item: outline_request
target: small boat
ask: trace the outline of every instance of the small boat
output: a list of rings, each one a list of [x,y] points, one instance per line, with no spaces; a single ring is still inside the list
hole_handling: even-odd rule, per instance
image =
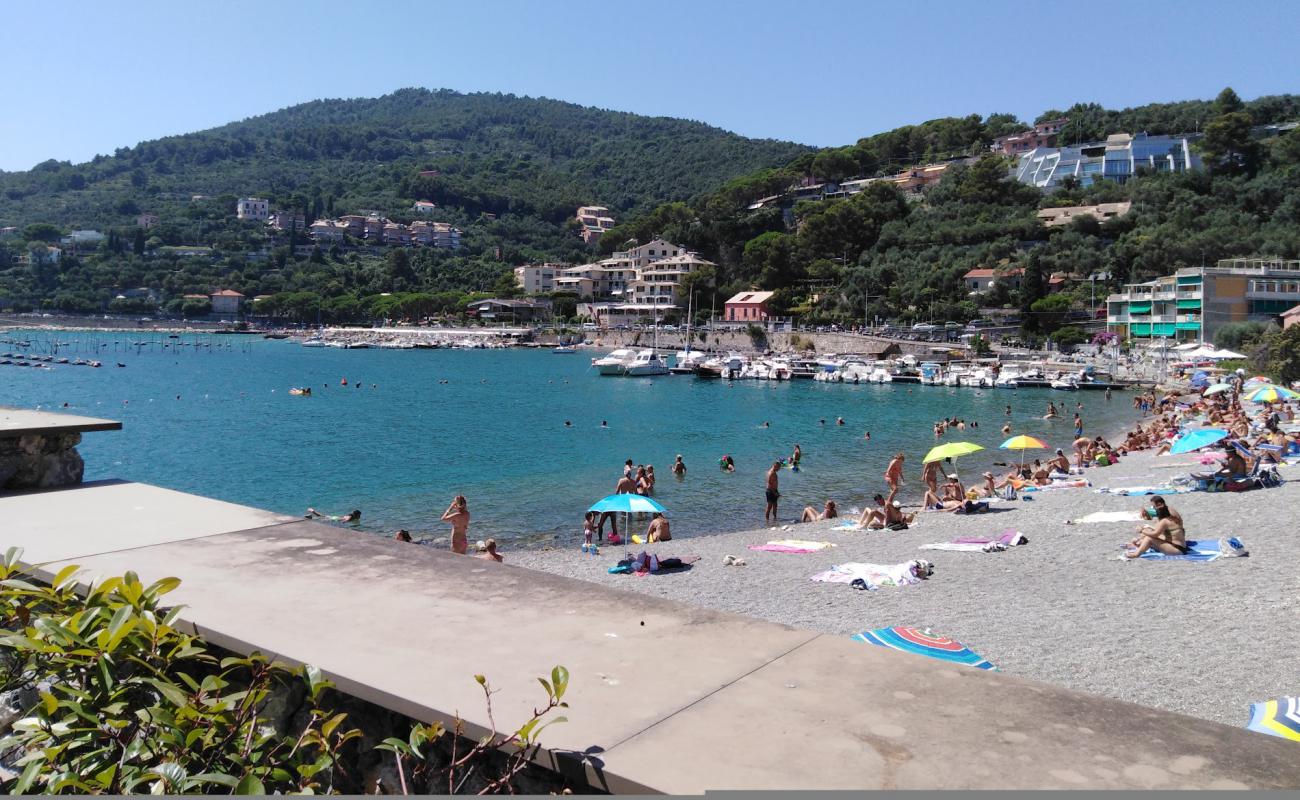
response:
[[[626,365],[623,375],[630,377],[644,377],[668,374],[668,367],[654,350],[642,350]]]
[[[877,366],[871,373],[869,377],[869,382],[879,384],[892,383],[893,379],[893,375],[883,366]]]
[[[552,349],[552,352],[556,354],[573,354],[577,353],[576,347],[565,345],[561,345]]]
[[[923,362],[918,367],[920,374],[920,383],[924,385],[942,385],[942,370],[938,363],[931,362]]]
[[[1078,391],[1078,377],[1071,375],[1064,375],[1050,382],[1050,387],[1055,390],[1070,391]]]
[[[306,339],[301,344],[302,347],[326,347],[328,343],[324,340],[319,338]]]
[[[625,367],[634,358],[634,352],[629,349],[616,349],[605,356],[593,359],[592,366],[596,368],[599,374],[607,376],[622,375]]]

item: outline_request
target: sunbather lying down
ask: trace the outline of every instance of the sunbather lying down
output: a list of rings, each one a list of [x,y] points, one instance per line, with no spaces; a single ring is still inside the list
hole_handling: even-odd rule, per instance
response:
[[[965,498],[958,500],[941,500],[931,492],[927,491],[924,501],[926,510],[946,512],[965,513],[983,513],[989,510],[989,501],[979,501],[969,498]]]
[[[1129,548],[1124,555],[1128,558],[1137,558],[1152,548],[1169,555],[1184,555],[1189,552],[1186,542],[1186,535],[1181,515],[1169,508],[1163,497],[1154,496],[1144,515],[1154,520],[1154,524],[1141,526],[1136,530],[1137,536],[1129,542]]]

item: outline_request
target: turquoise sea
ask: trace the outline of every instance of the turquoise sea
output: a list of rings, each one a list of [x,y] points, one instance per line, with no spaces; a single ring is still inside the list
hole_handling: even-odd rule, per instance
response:
[[[589,366],[591,352],[563,356],[542,350],[338,350],[244,336],[167,336],[156,333],[0,332],[1,340],[30,340],[29,352],[49,353],[60,342],[59,356],[102,359],[102,369],[61,365],[50,371],[0,365],[0,404],[68,411],[122,420],[124,431],[87,434],[81,446],[89,479],[132,479],[296,515],[311,506],[329,513],[363,510],[361,529],[386,534],[404,526],[417,535],[446,535],[438,518],[456,493],[466,494],[472,515],[471,539],[492,536],[521,543],[578,542],[584,508],[613,490],[625,459],[656,466],[658,498],[670,511],[675,536],[761,526],[764,474],[772,462],[802,445],[803,468],[781,473],[781,517],[792,521],[803,507],[834,498],[843,508],[858,507],[883,486],[882,472],[893,452],[907,452],[905,501],[920,501],[920,459],[935,442],[931,425],[942,417],[959,417],[980,427],[949,432],[944,441],[967,440],[991,449],[959,460],[962,477],[974,477],[992,461],[1016,461],[1017,454],[996,450],[1009,403],[1015,433],[1030,433],[1064,448],[1072,438],[1071,413],[1051,422],[1040,419],[1048,401],[1083,404],[1086,431],[1110,435],[1133,418],[1131,395],[1041,390],[981,390],[896,384],[855,386],[812,382],[704,381],[682,376],[634,379],[597,376]],[[680,482],[668,471],[675,455],[682,454],[689,472]],[[721,473],[718,459],[732,454],[737,472]],[[313,397],[289,396],[289,387],[312,385]],[[20,349],[4,341],[0,353]]]

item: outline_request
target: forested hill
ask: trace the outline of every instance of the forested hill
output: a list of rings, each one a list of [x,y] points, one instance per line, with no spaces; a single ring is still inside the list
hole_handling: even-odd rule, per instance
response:
[[[808,148],[788,142],[749,139],[697,122],[601,110],[552,100],[407,88],[379,98],[315,101],[205,131],[148,141],[80,165],[48,160],[28,172],[0,173],[0,226],[39,223],[100,229],[132,223],[139,210],[174,218],[193,195],[269,196],[275,207],[307,208],[309,213],[348,213],[362,208],[397,213],[416,199],[433,200],[463,218],[485,213],[519,215],[558,225],[580,204],[600,204],[624,214],[709,191],[732,177],[787,162]],[[440,172],[437,178],[417,178],[420,170]]]

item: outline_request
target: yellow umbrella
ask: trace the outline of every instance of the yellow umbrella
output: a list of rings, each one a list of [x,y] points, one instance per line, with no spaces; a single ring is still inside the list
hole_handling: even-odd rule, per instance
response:
[[[949,458],[953,458],[983,450],[982,446],[967,442],[952,442],[933,447],[922,460],[924,464]]]

